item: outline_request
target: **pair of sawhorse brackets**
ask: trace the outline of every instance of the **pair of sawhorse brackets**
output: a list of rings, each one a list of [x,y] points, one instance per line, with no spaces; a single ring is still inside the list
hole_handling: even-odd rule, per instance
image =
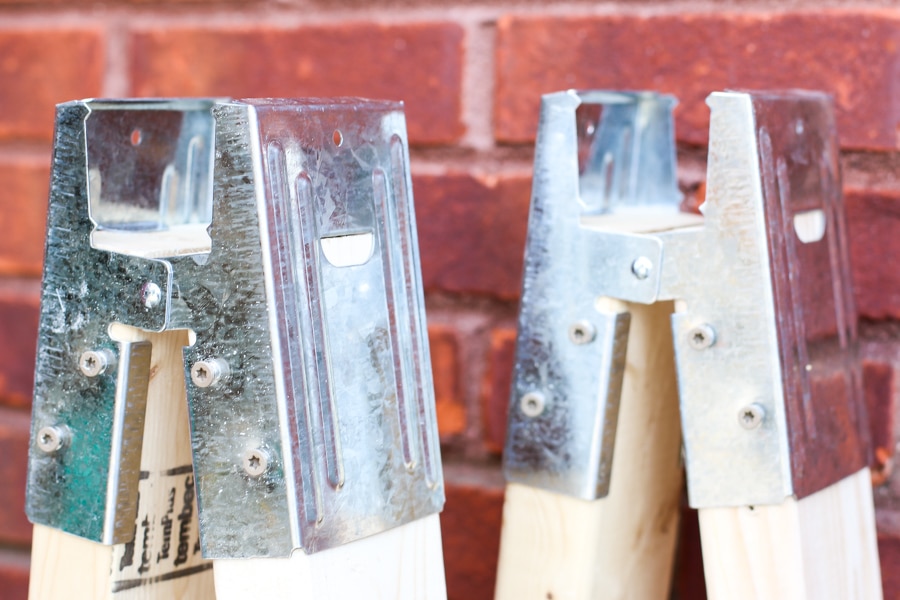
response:
[[[790,497],[804,498],[866,467],[868,445],[856,348],[857,338],[840,183],[836,129],[828,96],[808,92],[712,94],[707,191],[700,224],[679,212],[671,98],[648,93],[565,92],[544,96],[537,140],[534,181],[505,458],[506,480],[590,500],[608,494],[611,468],[629,332],[630,313],[608,299],[644,304],[673,300],[676,308],[671,318],[690,503],[694,508],[778,504]]]
[[[309,553],[341,545],[439,512],[444,500],[402,105],[348,98],[344,100],[240,100],[82,101],[59,105],[57,113],[28,474],[27,511],[32,521],[108,545],[133,541],[150,361],[149,343],[115,343],[109,327],[117,322],[146,331],[189,329],[191,342],[183,356],[203,554],[206,558],[287,557],[298,547]]]

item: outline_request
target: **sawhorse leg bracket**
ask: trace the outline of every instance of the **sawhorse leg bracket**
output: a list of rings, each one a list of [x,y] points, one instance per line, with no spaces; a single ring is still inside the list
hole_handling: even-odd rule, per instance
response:
[[[828,97],[813,93],[715,93],[707,100],[712,110],[706,200],[699,216],[679,212],[671,98],[650,93],[566,92],[544,96],[538,134],[515,367],[504,462],[508,481],[498,598],[668,598],[681,473],[678,448],[682,439],[690,505],[698,509],[710,598],[881,598],[881,591],[868,463],[868,437],[857,352],[856,316],[850,282],[835,125]]]
[[[398,103],[360,100],[192,100],[76,101],[58,106],[36,375],[27,510],[36,527],[31,598],[276,598],[445,598],[438,514],[444,498],[403,111]]]

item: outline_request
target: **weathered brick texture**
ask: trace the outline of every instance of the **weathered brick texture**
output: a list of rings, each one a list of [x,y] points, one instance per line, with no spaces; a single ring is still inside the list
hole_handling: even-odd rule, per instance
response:
[[[5,340],[0,346],[0,405],[24,408],[30,407],[31,401],[39,310],[38,286],[35,281],[24,285],[4,285],[0,278],[0,339]],[[4,510],[0,504],[0,513]]]
[[[882,566],[882,576],[884,595],[885,599],[900,597],[900,570],[895,566],[900,565],[900,537],[880,532],[878,538],[878,548]]]
[[[104,35],[101,28],[91,27],[69,29],[60,27],[42,28],[23,26],[14,30],[5,29],[7,21],[4,15],[0,20],[5,27],[0,30],[0,140],[23,139],[50,140],[53,129],[55,104],[73,99],[100,95],[105,66],[104,51]]]
[[[427,291],[488,295],[507,300],[515,299],[519,295],[530,192],[530,178],[523,176],[502,177],[455,173],[441,176],[421,175],[414,178],[417,220],[424,283]]]
[[[405,101],[411,142],[421,144],[453,143],[464,133],[460,118],[463,51],[463,30],[454,23],[423,23],[399,25],[377,25],[369,23],[346,23],[341,25],[294,28],[265,26],[193,27],[164,26],[134,31],[131,43],[131,94],[138,96],[223,96],[239,97],[362,96]]]
[[[30,423],[29,413],[0,407],[0,455],[3,459],[0,463],[0,508],[0,546],[12,544],[29,545],[31,536],[31,527],[24,515],[24,489],[26,477],[28,439]]]
[[[900,315],[900,269],[896,268],[896,259],[900,254],[900,192],[890,194],[860,190],[851,190],[844,195],[847,208],[847,218],[856,299],[860,316],[872,319],[897,319]]]
[[[702,553],[699,525],[698,512],[687,507],[687,499],[683,498],[682,505],[678,545],[676,552],[676,561],[673,576],[671,600],[706,600]]]
[[[502,489],[470,483],[447,486],[447,503],[441,518],[443,546],[447,584],[448,600],[492,600],[494,591],[502,515],[503,494]]]
[[[29,562],[29,555],[25,552],[13,550],[0,549],[0,600],[26,600],[27,594]]]
[[[14,157],[0,160],[0,180],[3,184],[3,189],[0,193],[0,236],[0,274],[40,276],[43,258],[49,174],[49,158]]]
[[[451,440],[465,431],[467,420],[466,410],[460,394],[458,344],[455,330],[451,327],[434,325],[429,327],[428,334],[435,393],[436,411],[440,435],[442,442]]]
[[[893,364],[877,360],[863,359],[863,380],[866,404],[871,429],[873,481],[877,484],[883,483],[889,477],[895,448],[894,418],[896,390],[896,374]]]
[[[540,94],[570,88],[625,89],[653,89],[674,94],[681,100],[676,112],[678,139],[704,145],[708,138],[708,109],[703,101],[710,92],[728,88],[761,89],[805,88],[829,91],[835,97],[842,144],[847,147],[886,150],[899,148],[900,90],[896,84],[900,62],[900,11],[831,9],[812,12],[728,12],[700,13],[667,11],[659,14],[613,14],[598,16],[508,16],[499,21],[496,59],[495,132],[501,141],[519,143],[533,140]]]
[[[490,451],[498,454],[502,452],[505,442],[507,420],[515,353],[516,329],[504,327],[491,332],[487,371],[482,396],[482,409],[485,428],[485,444]]]

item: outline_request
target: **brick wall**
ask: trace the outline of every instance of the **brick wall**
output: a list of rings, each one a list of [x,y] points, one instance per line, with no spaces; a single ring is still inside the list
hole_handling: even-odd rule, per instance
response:
[[[54,103],[83,97],[181,95],[265,96],[358,95],[406,100],[412,162],[448,497],[443,526],[449,597],[460,600],[490,599],[496,565],[503,485],[499,470],[530,183],[532,148],[539,94],[570,87],[651,88],[675,94],[682,100],[677,112],[681,186],[694,205],[705,174],[708,110],[702,101],[708,92],[726,87],[809,87],[833,92],[837,103],[858,305],[863,323],[866,386],[876,445],[878,526],[887,597],[900,596],[900,477],[890,474],[897,439],[896,370],[900,364],[900,75],[900,1],[886,0],[870,8],[845,1],[792,0],[788,5],[767,0],[572,2],[555,7],[539,1],[353,0],[108,0],[0,0],[0,381],[0,599],[25,598],[30,529],[22,513],[31,382]],[[696,516],[685,510],[674,593],[679,599],[703,598]]]

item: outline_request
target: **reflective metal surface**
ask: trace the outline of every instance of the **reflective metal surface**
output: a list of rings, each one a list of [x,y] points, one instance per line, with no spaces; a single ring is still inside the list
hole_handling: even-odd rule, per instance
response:
[[[197,340],[184,354],[204,557],[288,556],[295,547],[312,552],[355,540],[439,511],[444,501],[403,112],[399,104],[350,99],[297,101],[251,100],[239,101],[77,102],[59,106],[43,296],[33,430],[63,424],[71,428],[71,445],[49,456],[32,445],[27,506],[32,520],[110,544],[128,540],[91,520],[107,511],[96,496],[111,480],[113,457],[101,443],[119,417],[109,405],[85,402],[87,384],[111,398],[129,381],[108,372],[89,379],[80,372],[78,357],[86,350],[115,349],[105,330],[113,320],[150,330],[191,328]],[[139,181],[110,185],[110,165],[95,171],[84,129],[101,113],[110,123],[104,131],[135,154],[133,168],[150,171]],[[215,382],[192,372],[197,364],[221,366]],[[121,218],[93,203],[112,189],[122,190],[109,200]],[[85,423],[68,424],[72,406],[83,406]],[[91,475],[76,479],[63,469],[71,467],[65,456]],[[208,172],[197,166],[214,146],[214,163]],[[159,287],[147,303],[147,282]]]
[[[856,346],[856,326],[841,194],[837,138],[830,98],[820,93],[787,92],[783,93],[717,93],[710,96],[711,122],[707,199],[702,208],[707,224],[694,241],[663,242],[677,254],[661,294],[682,299],[682,311],[673,315],[690,503],[694,507],[781,503],[786,496],[806,497],[865,467],[868,441]],[[699,323],[708,323],[716,330],[715,344],[699,353],[690,343],[691,330]]]
[[[779,504],[788,496],[805,497],[861,469],[866,463],[867,440],[856,350],[856,331],[838,165],[838,148],[830,98],[807,92],[713,94],[706,201],[703,224],[660,230],[653,217],[678,208],[671,200],[642,211],[630,234],[607,229],[602,214],[586,218],[579,197],[576,148],[582,147],[571,117],[580,97],[571,92],[545,96],[536,152],[535,176],[506,455],[507,479],[590,499],[603,495],[608,484],[619,387],[607,383],[620,373],[626,338],[604,335],[612,327],[609,315],[597,315],[593,299],[602,296],[643,303],[676,299],[673,324],[690,503],[695,507]],[[580,319],[597,323],[597,342],[583,346],[570,344],[566,328]],[[522,395],[540,392],[551,409],[529,418],[520,407]],[[661,155],[668,151],[643,147],[641,151]]]
[[[599,297],[635,298],[650,303],[657,298],[662,260],[662,243],[653,237],[597,231],[584,217],[647,211],[677,212],[680,199],[675,178],[675,154],[670,97],[647,93],[566,92],[544,96],[538,135],[515,364],[504,463],[506,479],[587,499],[607,495],[630,319],[629,313],[597,303]],[[592,340],[572,340],[572,326],[593,330]],[[544,400],[540,413],[529,408],[528,395],[537,395]]]

